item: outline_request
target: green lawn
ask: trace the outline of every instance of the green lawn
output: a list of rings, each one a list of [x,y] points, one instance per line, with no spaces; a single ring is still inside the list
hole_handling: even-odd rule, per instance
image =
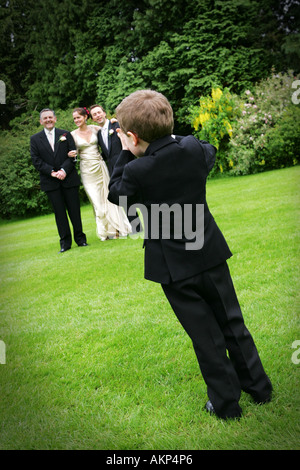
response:
[[[53,215],[1,223],[1,314],[0,339],[6,344],[6,364],[0,364],[0,449],[107,449],[131,450],[274,449],[299,449],[299,365],[292,362],[293,342],[300,339],[299,322],[299,201],[299,166],[245,177],[210,180],[208,184],[208,203],[234,254],[229,263],[246,322],[255,340],[265,368],[274,385],[273,402],[263,406],[255,405],[247,394],[242,393],[243,418],[239,421],[223,421],[209,415],[202,409],[206,401],[206,388],[199,371],[190,340],[179,324],[163,295],[160,286],[143,279],[143,252],[141,239],[113,240],[101,243],[96,237],[95,224],[91,206],[82,209],[84,227],[90,246],[81,249],[74,244],[71,251],[58,255],[59,244]]]

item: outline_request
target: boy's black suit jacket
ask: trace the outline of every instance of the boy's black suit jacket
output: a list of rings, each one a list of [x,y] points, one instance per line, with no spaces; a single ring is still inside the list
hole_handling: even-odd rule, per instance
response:
[[[174,138],[170,136],[166,136],[150,144],[144,156],[136,159],[129,151],[122,151],[119,157],[109,184],[109,194],[108,199],[115,204],[119,204],[119,196],[127,196],[127,206],[139,202],[146,206],[148,210],[148,233],[145,233],[145,278],[160,283],[168,283],[188,278],[210,268],[222,263],[232,255],[229,248],[208,207],[206,200],[206,179],[215,162],[216,148],[206,142],[198,140],[192,136]],[[197,250],[186,250],[186,238],[176,239],[151,239],[151,205],[164,203],[171,206],[175,203],[180,204],[183,208],[185,204],[192,205],[195,217],[196,204],[204,204],[204,243],[202,248]]]
[[[121,142],[117,134],[117,130],[120,126],[118,122],[111,123],[109,119],[109,125],[108,130],[109,134],[108,137],[108,149],[104,144],[102,137],[101,129],[98,133],[98,142],[101,149],[101,153],[103,158],[106,162],[110,176],[112,173],[115,165],[119,155],[122,150]]]
[[[33,164],[40,174],[40,179],[41,189],[44,191],[49,191],[58,189],[61,185],[66,188],[80,185],[80,179],[75,167],[74,159],[68,157],[68,151],[77,149],[72,135],[68,131],[56,128],[55,129],[55,139],[54,152],[52,149],[44,130],[32,136],[30,140],[31,156]],[[51,172],[60,170],[62,167],[67,175],[65,179],[61,180],[51,177]]]

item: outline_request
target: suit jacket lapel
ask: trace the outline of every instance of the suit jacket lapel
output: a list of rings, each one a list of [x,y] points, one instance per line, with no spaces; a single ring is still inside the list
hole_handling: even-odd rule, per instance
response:
[[[60,139],[61,136],[65,134],[65,132],[63,130],[55,128],[55,136],[54,153],[54,159],[56,156],[58,151],[61,144]]]
[[[110,120],[109,119],[108,132],[108,137],[107,135],[108,143],[108,155],[110,154],[111,148],[111,144],[112,140],[111,136],[109,132],[112,128],[112,125]]]
[[[100,128],[98,132],[98,137],[99,143],[101,147],[102,151],[106,157],[107,159],[108,153],[108,152],[105,145],[103,141],[102,134],[102,132]]]
[[[55,130],[55,135],[54,152],[54,159],[56,155],[59,147],[60,141],[59,143],[59,138],[62,133],[60,132],[56,129]]]

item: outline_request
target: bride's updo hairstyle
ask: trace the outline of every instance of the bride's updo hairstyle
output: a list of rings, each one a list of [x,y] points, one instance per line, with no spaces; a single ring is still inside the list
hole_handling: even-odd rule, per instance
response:
[[[76,112],[82,116],[89,118],[90,116],[90,111],[85,107],[78,107],[73,110],[73,113]]]

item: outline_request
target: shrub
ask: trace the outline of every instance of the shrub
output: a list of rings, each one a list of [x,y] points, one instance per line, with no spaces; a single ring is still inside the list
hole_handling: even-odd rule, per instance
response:
[[[296,120],[299,128],[299,113],[296,106],[291,102],[292,83],[295,79],[291,73],[286,74],[274,74],[269,78],[260,82],[252,91],[246,90],[243,99],[239,99],[242,110],[242,114],[238,120],[233,123],[232,137],[229,144],[228,160],[231,173],[236,175],[254,173],[268,169],[294,164],[297,157],[298,149],[297,145],[299,141],[297,137]],[[289,153],[285,154],[287,149]]]
[[[300,156],[300,107],[295,105],[291,105],[286,110],[276,125],[267,133],[263,152],[266,168],[280,168],[295,165],[299,162]]]
[[[212,88],[211,96],[201,97],[199,102],[200,106],[191,108],[191,113],[190,118],[193,126],[196,132],[194,133],[197,138],[208,141],[218,149],[217,157],[217,161],[213,171],[212,175],[218,172],[224,172],[229,169],[227,156],[228,146],[232,133],[232,126],[234,122],[240,114],[239,102],[236,96],[232,95],[226,87],[223,91],[219,88]]]
[[[0,135],[0,196],[1,200],[0,211],[1,218],[9,218],[15,216],[20,216],[47,213],[50,209],[46,195],[40,189],[39,180],[39,176],[32,164],[30,154],[30,135],[38,131],[39,120],[39,116],[38,112],[33,112],[31,116],[24,115],[12,121],[13,127],[13,131],[3,131]]]

